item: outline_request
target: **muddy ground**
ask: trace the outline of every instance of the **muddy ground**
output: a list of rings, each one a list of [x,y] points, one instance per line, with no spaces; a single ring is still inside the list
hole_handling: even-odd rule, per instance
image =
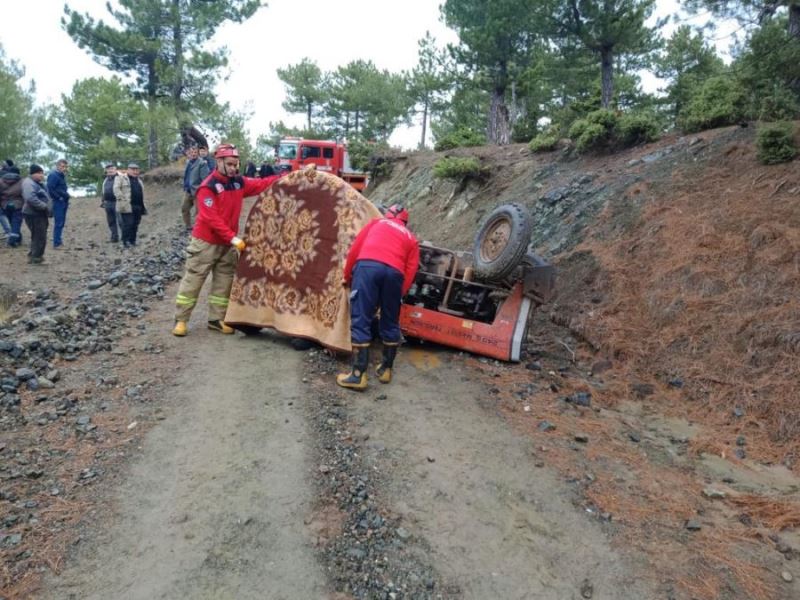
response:
[[[792,469],[698,451],[692,442],[715,436],[705,424],[676,416],[659,402],[684,403],[678,383],[664,392],[615,369],[571,328],[555,324],[548,306],[537,312],[523,363],[511,365],[412,342],[401,350],[394,383],[357,394],[336,388],[332,379],[345,362],[318,349],[298,353],[278,334],[221,336],[204,328],[205,307],[196,310],[185,340],[168,335],[185,234],[179,224],[179,186],[150,182],[142,246],[127,253],[105,242],[104,216],[95,199],[77,199],[70,210],[63,251],[46,250],[46,267],[28,267],[22,250],[1,249],[0,279],[20,297],[1,330],[3,377],[15,377],[16,389],[0,398],[1,598],[458,598],[481,599],[800,598],[800,545],[792,510],[800,488]],[[783,522],[766,509],[760,513],[752,497],[784,502]],[[633,389],[632,400],[606,404],[603,394]],[[37,384],[18,377],[20,367],[33,370]]]

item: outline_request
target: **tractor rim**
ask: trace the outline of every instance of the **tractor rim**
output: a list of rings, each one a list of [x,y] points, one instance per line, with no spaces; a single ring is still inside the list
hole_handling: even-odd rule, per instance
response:
[[[485,262],[492,262],[498,258],[508,244],[511,237],[511,224],[509,220],[502,218],[491,224],[480,245],[480,258]]]

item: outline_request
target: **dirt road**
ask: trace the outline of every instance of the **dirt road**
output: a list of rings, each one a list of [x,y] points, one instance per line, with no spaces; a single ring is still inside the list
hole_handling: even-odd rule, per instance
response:
[[[108,495],[113,507],[108,521],[93,529],[62,576],[52,578],[41,598],[243,598],[298,599],[331,598],[334,591],[325,576],[327,565],[309,525],[314,519],[313,507],[330,501],[314,482],[318,474],[311,399],[319,387],[332,386],[332,378],[308,372],[300,354],[276,335],[222,337],[202,328],[202,315],[195,315],[191,337],[180,340],[169,336],[169,296],[155,310],[157,326],[144,337],[163,344],[164,353],[145,368],[168,366],[175,379],[159,398],[165,417],[141,441],[141,450],[119,485]],[[435,353],[413,348],[400,356],[397,381],[389,386],[376,386],[362,394],[335,391],[362,444],[365,462],[382,473],[380,488],[375,491],[384,514],[396,515],[418,546],[430,552],[419,560],[436,574],[444,591],[432,590],[429,597],[565,599],[593,590],[594,598],[647,598],[647,585],[635,582],[634,570],[617,555],[597,525],[570,503],[571,491],[547,469],[537,468],[531,440],[512,435],[486,398],[485,386],[471,379],[463,359],[445,351]]]
[[[285,346],[254,339],[223,338],[200,329],[193,337],[169,348],[182,356],[175,370],[175,385],[162,399],[167,418],[151,430],[124,483],[113,494],[116,516],[85,554],[42,597],[57,598],[264,598],[286,599],[323,597],[324,578],[303,530],[313,493],[308,478],[310,445],[304,420],[298,409],[301,396],[299,356]]]
[[[188,339],[169,336],[175,283],[153,304],[133,335],[122,336],[112,361],[79,367],[78,375],[110,368],[123,388],[147,377],[149,396],[158,416],[127,461],[118,462],[113,476],[95,484],[79,535],[58,575],[51,574],[37,598],[250,598],[295,599],[364,597],[495,598],[648,598],[648,584],[634,584],[636,569],[618,556],[595,519],[572,505],[573,491],[546,468],[538,468],[532,441],[512,434],[490,402],[486,385],[471,378],[465,359],[452,352],[411,349],[400,354],[397,382],[358,394],[335,389],[331,372],[343,366],[316,352],[324,373],[277,335],[223,337],[203,328],[204,307],[195,312]],[[384,525],[368,528],[364,536],[348,529],[346,514],[351,501],[333,497],[319,466],[331,444],[320,427],[319,398],[330,398],[337,408],[334,438],[342,426],[353,443],[352,463],[365,467],[355,480],[369,482],[369,502]],[[103,261],[116,261],[114,250],[103,244],[102,214],[88,204],[76,207],[66,254],[49,253],[49,271],[25,271],[23,285],[49,284],[75,292]],[[141,252],[156,252],[174,231],[167,195],[151,199],[152,216]],[[399,558],[391,568],[371,559],[372,551]],[[357,548],[335,549],[342,539],[356,540]],[[390,542],[384,547],[369,546],[382,532]],[[358,578],[370,581],[362,588],[350,571],[358,561]],[[385,581],[392,568],[404,584]],[[80,218],[89,239],[78,242]],[[398,556],[399,544],[410,551]]]

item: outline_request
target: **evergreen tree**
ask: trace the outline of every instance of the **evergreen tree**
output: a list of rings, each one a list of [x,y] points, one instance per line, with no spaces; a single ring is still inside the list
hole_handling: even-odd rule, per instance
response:
[[[784,18],[771,20],[750,34],[744,47],[740,50],[732,68],[736,76],[737,84],[741,86],[746,96],[747,117],[764,120],[796,119],[800,114],[800,44],[787,30]]]
[[[75,42],[89,53],[95,61],[115,72],[134,78],[133,87],[138,96],[146,99],[150,117],[148,162],[151,167],[157,164],[158,145],[156,116],[159,102],[168,101],[186,138],[192,130],[194,120],[216,102],[212,92],[220,69],[227,64],[226,50],[208,51],[205,47],[218,28],[227,21],[240,23],[253,15],[261,5],[260,0],[228,0],[224,2],[210,2],[202,0],[118,0],[118,9],[107,3],[107,9],[114,23],[109,24],[71,9],[66,4],[62,25]]]
[[[293,113],[305,113],[307,118],[307,129],[312,130],[312,117],[322,106],[326,99],[326,83],[320,68],[311,60],[305,57],[300,63],[290,66],[285,69],[277,69],[277,74],[280,80],[287,86],[287,96],[281,106],[288,112]]]
[[[600,60],[601,86],[601,107],[610,109],[614,95],[614,67],[622,57],[627,57],[627,63],[640,68],[647,64],[647,58],[659,45],[658,29],[663,25],[663,20],[651,28],[644,24],[653,12],[655,0],[606,0],[599,2],[592,0],[558,0],[551,20],[553,31],[560,37],[572,37],[593,53]]]
[[[545,0],[446,0],[440,8],[446,24],[458,33],[460,45],[450,48],[456,60],[475,74],[475,84],[490,93],[490,103],[486,131],[489,143],[506,144],[511,141],[511,124],[506,95],[511,85],[525,68],[533,47],[540,42],[537,25],[543,18],[542,12],[546,7]]]
[[[252,113],[244,111],[232,111],[226,104],[225,109],[222,113],[223,117],[217,122],[215,122],[215,127],[220,133],[220,142],[230,143],[237,146],[242,164],[254,159],[254,150],[249,140],[249,132],[246,124],[252,117]]]
[[[428,123],[433,111],[440,107],[445,93],[451,89],[452,83],[452,78],[448,73],[446,52],[436,47],[436,41],[427,31],[425,37],[418,41],[418,63],[409,76],[409,93],[422,116],[421,120],[422,130],[419,148],[421,149],[425,147]]]
[[[474,85],[471,79],[461,77],[456,80],[453,92],[446,107],[431,117],[431,130],[438,145],[441,140],[455,136],[460,139],[466,137],[473,138],[480,137],[485,140],[486,118],[491,100],[489,92]]]
[[[0,161],[7,158],[21,162],[31,161],[35,158],[40,145],[40,141],[37,129],[37,116],[34,106],[35,85],[31,84],[26,90],[19,81],[26,75],[24,69],[15,61],[9,59],[6,55],[4,49],[0,46],[0,101]]]
[[[331,122],[332,128],[341,133],[343,137],[355,136],[359,135],[363,119],[370,110],[374,103],[372,99],[372,88],[381,74],[371,61],[356,60],[338,68],[330,77],[330,84],[328,88],[328,103],[326,107],[326,113]]]
[[[410,123],[410,110],[415,102],[409,93],[407,80],[404,76],[391,73],[385,70],[370,78],[369,101],[366,110],[366,117],[362,134],[365,139],[383,140],[385,143],[401,122]]]
[[[62,95],[60,103],[48,108],[48,115],[43,124],[43,129],[49,139],[49,145],[70,159],[70,180],[78,186],[95,184],[101,176],[104,163],[109,161],[127,164],[128,160],[141,161],[148,155],[149,120],[145,104],[131,96],[127,88],[117,76],[110,79],[91,78],[75,82],[69,95]],[[167,130],[174,128],[174,120],[160,120],[161,127]]]
[[[677,118],[693,94],[706,79],[722,72],[725,64],[712,48],[707,45],[700,33],[694,33],[689,26],[685,25],[678,28],[667,42],[663,51],[655,61],[655,75],[668,81],[667,99],[673,119]]]
[[[800,41],[800,3],[796,0],[686,0],[685,5],[691,11],[696,13],[702,10],[710,11],[713,15],[724,19],[733,18],[749,28],[765,24],[774,17],[786,17],[784,24],[787,34],[796,41]]]

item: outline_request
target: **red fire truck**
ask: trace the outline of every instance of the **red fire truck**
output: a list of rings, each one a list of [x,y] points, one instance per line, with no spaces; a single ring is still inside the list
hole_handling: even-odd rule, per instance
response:
[[[288,137],[280,140],[276,150],[276,168],[285,171],[293,171],[301,169],[310,164],[316,164],[316,170],[328,172],[341,178],[357,190],[362,191],[366,188],[368,181],[367,173],[355,171],[350,164],[347,149],[344,144],[333,141],[313,140],[295,137]]]

